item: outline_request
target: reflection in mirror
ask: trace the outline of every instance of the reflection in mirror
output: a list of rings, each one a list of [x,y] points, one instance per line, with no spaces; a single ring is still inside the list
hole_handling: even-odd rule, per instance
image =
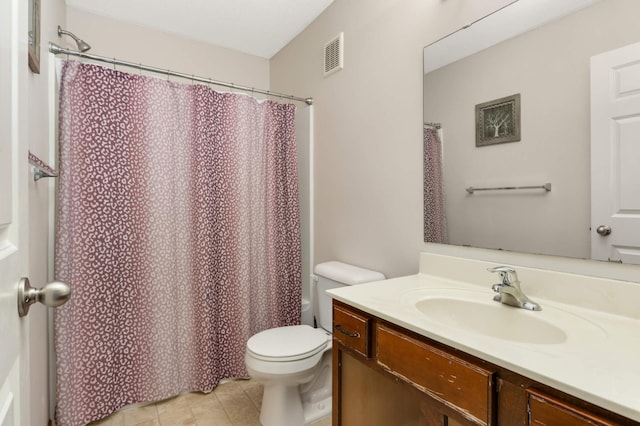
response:
[[[444,205],[444,200],[442,174],[442,149],[440,133],[440,125],[436,123],[425,123],[423,131],[423,139],[424,189],[423,197],[424,215],[424,242],[448,243]]]
[[[592,238],[605,238],[596,233],[597,226],[609,223],[593,223],[591,170],[592,104],[591,58],[640,41],[640,26],[636,23],[640,12],[640,0],[519,0],[464,29],[425,48],[424,103],[424,176],[425,180],[424,199],[425,241],[592,259]],[[514,95],[520,94],[520,141],[476,146],[477,119],[475,106]],[[463,39],[485,40],[485,33],[503,38],[492,46],[443,60],[444,51],[451,53],[461,46],[468,48],[472,42]],[[640,140],[640,119],[631,114],[627,118],[628,126],[615,125],[629,134],[627,141]],[[625,208],[640,218],[640,191],[636,183],[626,192],[639,194],[629,198]],[[640,85],[640,56],[634,69],[629,67],[630,85]],[[601,259],[629,261],[621,250],[611,248]],[[640,171],[640,146],[624,152],[636,154],[627,163]],[[640,254],[640,228],[638,224],[637,241],[621,244]],[[529,187],[540,188],[476,191],[467,192],[467,188]],[[640,86],[628,89],[628,97],[640,98]],[[528,31],[518,35],[506,34],[513,28]],[[623,186],[630,173],[617,173]],[[545,190],[546,183],[552,183],[551,191]],[[544,6],[537,16],[535,6]],[[535,16],[543,17],[528,23]]]

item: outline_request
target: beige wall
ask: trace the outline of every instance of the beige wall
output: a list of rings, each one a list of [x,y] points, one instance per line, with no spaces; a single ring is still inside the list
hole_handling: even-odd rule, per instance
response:
[[[612,0],[606,1],[425,75],[425,122],[442,122],[444,137],[445,196],[450,243],[585,258],[590,258],[590,56],[640,40],[640,28],[635,21],[640,12],[640,3],[634,0]],[[522,107],[521,120],[522,138],[520,142],[475,148],[475,104],[515,94],[521,94]],[[515,194],[487,193],[470,196],[464,189],[469,186],[537,185],[552,182],[552,192],[535,191]]]
[[[271,90],[314,97],[315,115],[315,263],[335,259],[378,270],[391,277],[417,273],[419,252],[424,246],[422,240],[422,50],[425,45],[509,2],[505,0],[462,0],[450,1],[428,0],[336,0],[318,19],[271,60]],[[345,68],[325,79],[322,74],[323,46],[340,32],[344,32]]]
[[[86,12],[70,6],[67,10],[67,29],[89,43],[92,47],[90,53],[172,70],[251,87],[269,89],[269,60],[185,38],[178,37],[172,34],[143,27]],[[66,38],[58,39],[57,43],[76,49],[72,40]]]

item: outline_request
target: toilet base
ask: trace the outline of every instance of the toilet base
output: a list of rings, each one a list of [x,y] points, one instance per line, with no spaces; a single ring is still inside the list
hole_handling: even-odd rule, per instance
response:
[[[250,367],[255,367],[254,360],[249,359],[247,365],[250,375],[263,383],[264,388],[260,416],[260,421],[263,426],[304,426],[330,414],[332,409],[331,398],[332,383],[331,378],[331,362],[332,358],[331,345],[322,354],[318,354],[320,359],[312,363],[314,366],[297,374],[280,376],[271,374],[263,374]]]
[[[318,401],[301,403],[299,390],[297,386],[272,386],[265,384],[263,396],[262,405],[260,412],[260,421],[263,426],[301,426],[306,425],[331,414],[332,406],[332,397],[330,396]]]
[[[305,419],[303,406],[300,400],[300,395],[298,390],[298,386],[293,386],[273,385],[265,382],[261,409],[260,412],[260,421],[263,426],[301,426],[305,424]]]
[[[313,422],[331,414],[332,408],[332,397],[330,396],[322,400],[311,403],[303,403],[304,421],[305,425],[309,424]]]

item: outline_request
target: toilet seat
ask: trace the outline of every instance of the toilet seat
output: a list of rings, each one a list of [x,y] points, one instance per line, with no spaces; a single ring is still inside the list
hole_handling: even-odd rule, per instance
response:
[[[256,359],[273,362],[281,362],[294,361],[308,358],[323,351],[327,346],[331,336],[324,330],[320,328],[314,328],[307,325],[298,325],[296,326],[288,326],[265,330],[252,336],[247,343],[247,350],[250,355]]]

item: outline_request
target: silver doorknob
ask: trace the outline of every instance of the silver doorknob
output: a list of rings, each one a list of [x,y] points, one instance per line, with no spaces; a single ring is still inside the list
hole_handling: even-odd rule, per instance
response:
[[[611,234],[612,230],[610,227],[605,225],[600,225],[596,230],[597,233],[602,236],[606,236]]]
[[[56,307],[65,303],[69,298],[71,294],[70,288],[67,284],[57,281],[50,282],[40,289],[35,288],[30,285],[28,278],[22,277],[18,287],[18,311],[20,318],[27,315],[30,307],[33,303],[38,302],[50,307]]]

